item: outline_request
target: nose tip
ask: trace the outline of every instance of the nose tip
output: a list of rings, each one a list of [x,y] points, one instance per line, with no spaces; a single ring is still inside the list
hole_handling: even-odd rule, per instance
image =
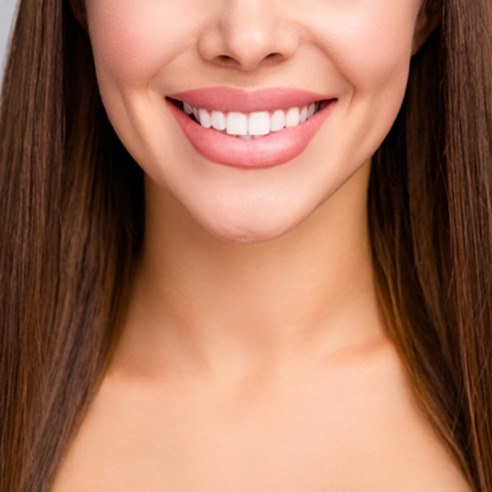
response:
[[[292,56],[298,46],[299,40],[295,29],[282,18],[281,9],[271,3],[264,0],[255,0],[243,1],[237,0],[218,15],[212,25],[202,35],[199,41],[199,50],[203,59],[222,67],[226,67],[246,71],[251,71],[261,67],[275,64],[284,61]]]

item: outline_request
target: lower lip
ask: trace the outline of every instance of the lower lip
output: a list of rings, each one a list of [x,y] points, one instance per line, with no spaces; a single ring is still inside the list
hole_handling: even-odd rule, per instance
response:
[[[203,127],[188,116],[172,102],[166,100],[171,112],[194,148],[205,158],[216,163],[239,168],[262,168],[275,166],[289,162],[303,152],[330,114],[336,100],[331,100],[324,103],[324,107],[305,122],[293,127],[288,127],[278,132],[271,133],[259,139],[245,140],[219,132],[213,129],[207,129]]]

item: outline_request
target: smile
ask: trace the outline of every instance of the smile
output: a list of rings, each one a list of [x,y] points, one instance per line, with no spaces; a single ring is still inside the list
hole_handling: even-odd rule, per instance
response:
[[[294,127],[303,123],[309,119],[321,109],[321,102],[317,102],[306,105],[301,108],[293,107],[286,110],[278,109],[274,112],[262,111],[250,113],[244,113],[237,111],[232,111],[227,113],[217,110],[208,110],[195,108],[186,103],[180,103],[184,112],[198,123],[204,128],[211,128],[231,136],[237,136],[245,140],[257,139],[282,130],[287,127]]]
[[[193,147],[205,158],[215,163],[242,168],[264,168],[286,163],[298,156],[307,146],[330,113],[336,98],[324,98],[318,94],[303,91],[286,89],[269,89],[251,92],[228,88],[206,88],[170,95],[166,99],[169,109]]]

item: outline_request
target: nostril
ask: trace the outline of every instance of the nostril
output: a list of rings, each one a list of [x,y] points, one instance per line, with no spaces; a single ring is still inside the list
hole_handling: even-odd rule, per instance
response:
[[[283,60],[284,58],[282,54],[277,52],[272,52],[265,56],[263,60],[266,65],[277,63]]]
[[[234,60],[233,57],[226,55],[220,55],[216,58],[218,58],[218,60],[226,63],[229,63]]]
[[[277,63],[283,59],[283,55],[278,52],[271,52],[263,56],[262,60],[257,60],[257,62],[252,62],[251,67],[255,67],[259,65],[269,65]],[[243,63],[237,58],[233,56],[224,54],[220,54],[215,57],[216,62],[221,64],[225,66],[243,66]],[[244,65],[248,65],[244,60]]]

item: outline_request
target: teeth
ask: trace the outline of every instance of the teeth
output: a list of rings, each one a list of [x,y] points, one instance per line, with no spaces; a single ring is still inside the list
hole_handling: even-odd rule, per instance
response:
[[[261,136],[269,134],[271,125],[269,113],[267,112],[254,112],[249,117],[248,134],[254,136]]]
[[[286,127],[291,127],[299,125],[300,121],[300,113],[299,108],[294,107],[294,108],[289,109],[286,116]]]
[[[314,103],[308,106],[307,117],[308,118],[312,117],[315,113],[318,107],[319,110],[319,104],[316,104]]]
[[[287,127],[293,127],[303,123],[314,115],[320,108],[320,103],[313,103],[300,108],[296,107],[291,108],[286,111],[282,110],[277,110],[271,113],[264,111],[247,114],[239,112],[234,112],[224,113],[216,110],[212,111],[194,108],[187,103],[183,103],[183,111],[190,116],[193,115],[198,123],[205,128],[212,128],[232,136],[236,136],[240,137],[244,140],[249,140],[263,137],[273,132],[277,132]]]
[[[300,122],[302,123],[306,121],[307,119],[308,108],[309,107],[305,106],[300,110]]]
[[[226,129],[226,118],[224,113],[217,111],[212,111],[211,114],[211,126],[217,130],[222,131]]]
[[[232,135],[236,135],[241,136],[248,135],[248,116],[245,114],[237,112],[229,112],[226,118],[226,130],[227,134]]]
[[[278,110],[273,113],[271,121],[271,130],[272,132],[276,132],[282,130],[285,126],[286,119],[285,112],[281,110]]]
[[[211,128],[211,118],[210,114],[207,110],[203,109],[199,109],[199,120],[201,125],[205,128]]]

